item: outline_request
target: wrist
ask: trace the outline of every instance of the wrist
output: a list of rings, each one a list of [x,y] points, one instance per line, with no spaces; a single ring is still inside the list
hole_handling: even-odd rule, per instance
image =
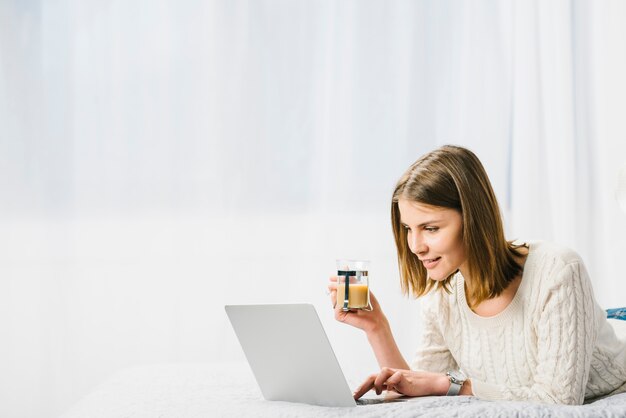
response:
[[[443,391],[442,395],[467,395],[472,396],[472,384],[468,377],[460,370],[449,370],[444,376],[446,380],[445,384],[443,386]]]
[[[450,387],[451,382],[448,376],[444,374],[439,374],[439,379],[436,379],[436,383],[434,389],[434,394],[443,396],[446,395]]]
[[[381,336],[386,336],[391,334],[391,329],[386,317],[380,316],[382,317],[371,324],[368,328],[364,330],[366,334],[369,339],[375,338]]]

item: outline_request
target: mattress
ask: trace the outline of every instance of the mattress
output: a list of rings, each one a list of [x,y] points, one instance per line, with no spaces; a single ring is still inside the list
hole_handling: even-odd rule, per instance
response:
[[[626,393],[610,396],[582,406],[550,405],[532,402],[486,401],[467,396],[451,397],[430,397],[416,398],[408,402],[389,403],[348,408],[332,408],[285,402],[267,401],[263,399],[247,363],[200,363],[196,364],[159,364],[129,368],[115,374],[67,411],[61,418],[128,418],[167,417],[190,418],[225,417],[371,417],[387,416],[392,417],[549,417],[626,417]],[[358,379],[347,378],[352,388],[359,383]]]

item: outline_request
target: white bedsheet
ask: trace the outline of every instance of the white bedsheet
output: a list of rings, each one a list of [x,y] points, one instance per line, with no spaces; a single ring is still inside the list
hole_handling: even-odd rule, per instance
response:
[[[626,393],[613,396],[582,406],[547,405],[527,402],[483,401],[473,397],[427,397],[399,403],[391,403],[350,408],[330,408],[283,402],[268,402],[263,399],[248,365],[244,364],[171,364],[144,366],[124,370],[116,374],[71,408],[62,418],[139,418],[174,417],[178,418],[241,417],[407,417],[580,417],[626,417]],[[351,378],[351,383],[360,383]]]

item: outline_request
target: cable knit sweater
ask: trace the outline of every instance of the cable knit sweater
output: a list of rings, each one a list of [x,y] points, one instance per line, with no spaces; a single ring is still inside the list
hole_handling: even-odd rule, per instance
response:
[[[465,295],[463,276],[458,272],[450,283],[452,292],[434,291],[422,298],[423,330],[421,345],[411,366],[415,370],[426,370],[440,372],[460,368],[471,379],[474,395],[484,399],[531,400],[550,403],[581,404],[586,399],[626,391],[626,341],[617,338],[613,329],[606,319],[606,313],[595,301],[589,276],[580,257],[571,250],[544,242],[531,243],[523,271],[522,281],[511,303],[498,315],[490,317],[477,316],[469,307]]]

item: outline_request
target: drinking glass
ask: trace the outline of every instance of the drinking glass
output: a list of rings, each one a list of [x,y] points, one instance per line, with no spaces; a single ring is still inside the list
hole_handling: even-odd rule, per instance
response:
[[[348,311],[354,309],[360,309],[370,311],[372,310],[369,293],[369,276],[368,272],[369,266],[369,261],[365,260],[356,260],[338,259],[337,262],[337,301],[342,307],[342,311]]]

